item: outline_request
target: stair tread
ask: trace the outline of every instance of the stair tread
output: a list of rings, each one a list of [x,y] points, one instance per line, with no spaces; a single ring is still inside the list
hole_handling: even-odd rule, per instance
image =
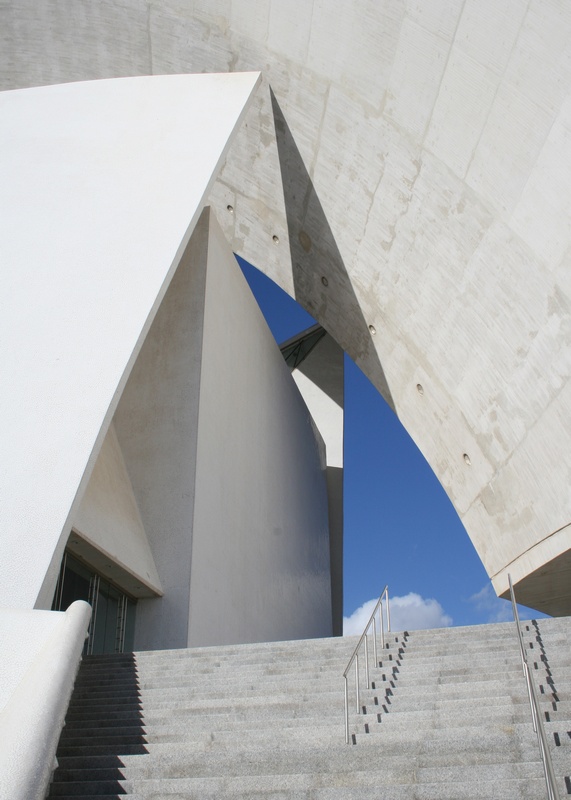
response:
[[[127,795],[137,800],[206,800],[230,797],[241,800],[346,800],[370,800],[372,789],[385,800],[478,800],[511,796],[525,799],[543,796],[545,790],[513,623],[492,626],[391,633],[379,655],[382,667],[371,671],[375,687],[361,692],[366,715],[350,714],[350,725],[357,747],[344,745],[342,672],[358,638],[216,647],[85,658],[82,662],[58,750],[58,763],[50,796],[103,800]],[[567,645],[571,622],[543,620],[523,626],[534,681],[540,689],[540,702],[562,792],[571,749],[571,695],[566,691],[571,677],[571,657]]]

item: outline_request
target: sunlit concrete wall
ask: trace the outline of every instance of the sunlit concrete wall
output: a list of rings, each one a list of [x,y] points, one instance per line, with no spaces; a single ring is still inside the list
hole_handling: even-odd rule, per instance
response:
[[[498,590],[504,592],[510,570],[524,602],[558,613],[571,610],[568,588],[571,510],[570,336],[571,158],[571,6],[552,0],[450,0],[421,3],[411,0],[366,0],[356,3],[266,0],[145,1],[13,0],[0,7],[0,76],[4,88],[128,74],[262,69],[266,82],[210,198],[235,249],[295,296],[353,357],[396,410],[450,496]]]
[[[332,607],[325,447],[320,435],[230,249],[214,220],[209,230],[195,488],[190,589],[189,645],[235,642],[283,640],[332,635]]]
[[[115,426],[165,596],[138,600],[135,636],[135,649],[154,649],[328,636],[332,634],[328,512],[324,449],[308,411],[219,226],[207,209],[201,218],[146,339],[116,411]]]

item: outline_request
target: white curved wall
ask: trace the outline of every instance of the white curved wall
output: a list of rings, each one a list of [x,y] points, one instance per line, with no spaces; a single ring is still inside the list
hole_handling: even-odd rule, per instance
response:
[[[265,271],[303,304],[347,350],[391,402],[447,490],[500,593],[506,588],[508,568],[524,596],[536,569],[569,551],[571,440],[570,336],[571,158],[571,7],[554,0],[474,0],[419,3],[414,0],[369,0],[357,3],[263,0],[196,0],[192,4],[131,0],[127,3],[15,0],[0,9],[2,82],[5,88],[125,74],[261,69],[276,98],[272,103],[267,87],[251,110],[211,197],[235,250]],[[571,610],[569,599],[542,582],[533,604],[548,610]]]

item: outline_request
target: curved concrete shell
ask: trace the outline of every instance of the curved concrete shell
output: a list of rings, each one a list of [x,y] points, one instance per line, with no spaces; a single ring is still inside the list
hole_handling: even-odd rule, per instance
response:
[[[368,375],[396,411],[449,494],[498,591],[504,593],[510,571],[522,602],[552,613],[570,613],[571,521],[570,323],[571,285],[568,266],[571,241],[571,6],[555,0],[433,0],[365,0],[358,2],[254,0],[13,0],[0,6],[0,72],[3,89],[80,80],[145,74],[262,70],[265,83],[252,106],[210,198],[234,250],[262,269],[311,312]]]

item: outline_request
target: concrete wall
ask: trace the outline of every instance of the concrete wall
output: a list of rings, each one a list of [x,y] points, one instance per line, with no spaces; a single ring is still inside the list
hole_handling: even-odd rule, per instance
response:
[[[72,604],[65,613],[22,609],[0,609],[0,640],[2,647],[0,676],[0,797],[18,800],[42,800],[46,797],[53,770],[56,765],[55,755],[78,668],[91,614],[90,606],[81,600]]]
[[[161,649],[187,646],[192,538],[196,474],[196,457],[203,337],[204,303],[208,249],[208,217],[202,216],[187,247],[131,373],[115,415],[115,424],[134,492],[165,596],[161,601],[140,600],[137,607],[135,645],[136,649]]]
[[[330,636],[332,632],[328,517],[326,477],[311,418],[259,309],[215,220],[210,220],[200,392],[190,591],[189,644],[193,645]]]
[[[73,533],[67,546],[75,554],[81,556],[95,568],[130,593],[139,596],[162,594],[161,585],[121,450],[113,424],[111,424],[102,446],[73,524]]]
[[[293,377],[324,440],[326,447],[329,529],[330,535],[330,564],[332,597],[333,635],[342,635],[343,618],[343,468],[344,416],[344,352],[327,333],[292,373]]]
[[[2,552],[8,573],[0,591],[6,605],[50,605],[64,546],[140,600],[135,634],[137,647],[181,647],[190,644],[308,637],[332,633],[326,476],[322,442],[221,231],[206,212],[197,217],[233,130],[259,78],[255,76],[200,76],[77,84],[3,94],[0,101],[7,118],[2,155],[6,184],[15,191],[1,224],[10,295],[2,353],[12,371],[12,391],[3,397],[6,433]],[[33,174],[40,187],[37,193],[24,186]],[[178,125],[179,103],[191,105]]]
[[[0,168],[1,180],[0,239],[5,300],[1,322],[0,359],[10,384],[0,398],[2,429],[0,487],[0,562],[5,565],[0,588],[1,606],[50,608],[63,551],[116,406],[154,316],[175,271],[231,137],[258,79],[256,75],[234,76],[187,76],[80,83],[0,94]]]
[[[139,649],[298,638],[331,634],[328,519],[325,471],[308,412],[219,227],[207,209],[201,217],[147,337],[115,414],[115,425],[164,593],[162,599],[138,601],[135,646]]]
[[[343,467],[344,368],[344,355],[342,350],[330,335],[326,334],[292,373],[294,379],[324,439],[327,453],[327,465],[333,467]]]
[[[525,603],[526,576],[537,576],[532,603],[548,611],[554,605],[550,576],[570,548],[571,496],[568,477],[571,467],[570,384],[571,292],[569,273],[571,190],[571,6],[554,0],[462,1],[368,0],[358,3],[264,0],[198,0],[188,5],[163,0],[95,3],[88,0],[12,1],[0,8],[1,79],[5,88],[124,74],[264,69],[266,84],[210,197],[234,250],[264,270],[321,322],[387,398],[428,460],[459,513],[499,593],[506,589],[509,569]]]

